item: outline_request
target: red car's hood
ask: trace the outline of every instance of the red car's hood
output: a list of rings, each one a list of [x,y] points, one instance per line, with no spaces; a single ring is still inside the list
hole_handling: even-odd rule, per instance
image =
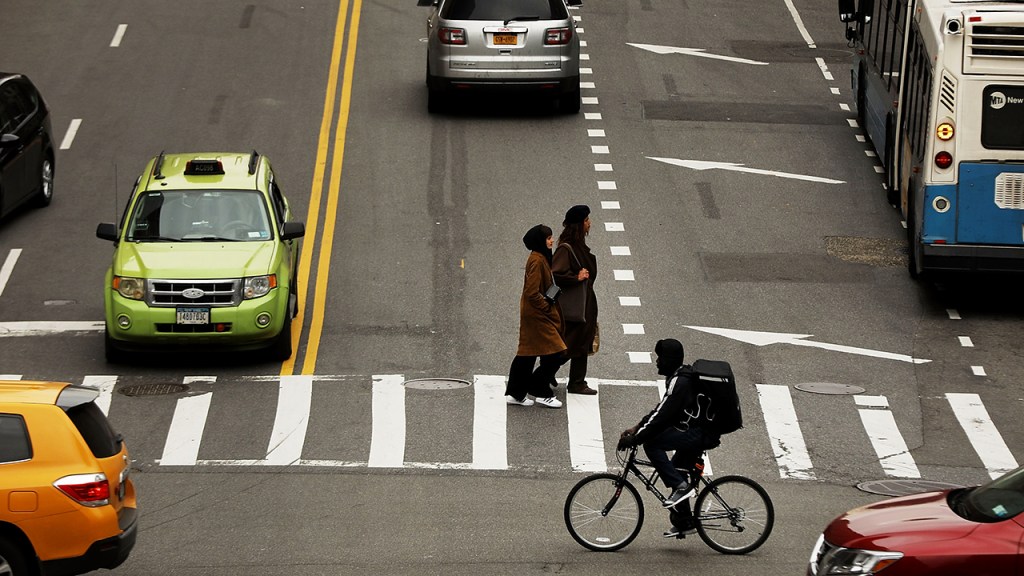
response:
[[[943,541],[961,538],[975,529],[979,524],[961,518],[950,509],[947,502],[948,491],[919,494],[895,498],[854,509],[842,515],[830,524],[825,533],[825,539],[831,544],[847,548],[882,550],[905,550],[914,543]]]

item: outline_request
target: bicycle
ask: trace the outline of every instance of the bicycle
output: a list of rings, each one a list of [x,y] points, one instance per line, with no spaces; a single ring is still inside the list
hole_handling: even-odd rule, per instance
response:
[[[655,485],[659,475],[655,469],[645,475],[640,466],[653,468],[651,462],[636,458],[638,448],[634,446],[625,451],[626,455],[616,454],[623,470],[619,473],[596,473],[583,478],[569,491],[564,508],[564,518],[568,531],[579,544],[593,551],[613,551],[621,549],[633,541],[640,532],[644,519],[644,508],[640,493],[628,478],[631,473],[663,504],[666,498]],[[774,522],[774,507],[766,491],[754,480],[738,475],[723,476],[712,481],[701,474],[699,467],[689,472],[703,486],[697,495],[694,507],[695,528],[700,537],[709,547],[723,554],[746,554],[760,547],[770,535]]]

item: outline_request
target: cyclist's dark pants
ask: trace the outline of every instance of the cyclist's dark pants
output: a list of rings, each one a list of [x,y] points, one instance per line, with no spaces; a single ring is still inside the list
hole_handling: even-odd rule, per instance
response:
[[[689,470],[700,455],[707,448],[718,444],[718,437],[706,432],[700,428],[694,427],[684,431],[674,427],[669,427],[642,445],[646,454],[668,488],[672,490],[684,482],[683,474],[677,469]],[[667,454],[668,449],[676,452],[670,460]]]

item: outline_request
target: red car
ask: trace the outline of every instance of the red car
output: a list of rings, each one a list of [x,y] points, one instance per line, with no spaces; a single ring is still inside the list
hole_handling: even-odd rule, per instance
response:
[[[1019,576],[1024,574],[1024,513],[1024,466],[982,486],[898,497],[851,510],[832,521],[815,544],[807,571],[807,576],[859,575],[906,576]]]

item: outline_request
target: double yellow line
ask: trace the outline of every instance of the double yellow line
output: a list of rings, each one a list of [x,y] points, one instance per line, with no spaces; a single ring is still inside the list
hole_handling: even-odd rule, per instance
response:
[[[349,114],[362,0],[351,0],[351,17],[349,18],[349,0],[341,0],[335,30],[322,120],[318,140],[316,161],[306,222],[307,237],[302,243],[298,274],[299,313],[292,323],[291,334],[295,354],[281,365],[281,375],[294,375],[296,357],[303,328],[310,275],[323,192],[328,153],[332,146],[331,167],[322,233],[320,235],[313,305],[305,355],[302,362],[302,375],[314,374],[323,326],[325,304],[337,212]],[[337,127],[334,126],[334,113],[338,89],[338,78],[343,53],[344,57],[344,73],[338,110]],[[347,51],[345,28],[348,21]],[[334,139],[329,138],[334,128]]]

